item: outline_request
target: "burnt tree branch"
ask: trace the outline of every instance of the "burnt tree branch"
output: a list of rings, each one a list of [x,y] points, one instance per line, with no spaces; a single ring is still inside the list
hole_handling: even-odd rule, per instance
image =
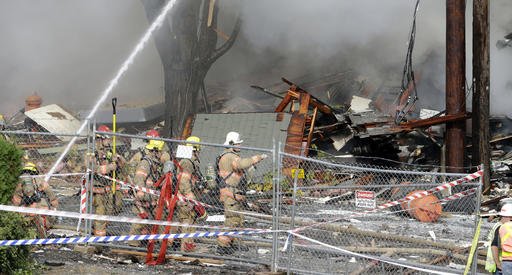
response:
[[[235,23],[234,27],[229,38],[225,43],[215,50],[209,58],[207,62],[210,66],[219,58],[227,52],[233,45],[240,31],[241,27],[241,20],[239,16],[238,16]]]

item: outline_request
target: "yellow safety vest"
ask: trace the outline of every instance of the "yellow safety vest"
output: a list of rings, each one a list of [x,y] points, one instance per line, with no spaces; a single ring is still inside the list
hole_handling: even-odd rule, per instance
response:
[[[494,225],[490,231],[487,238],[487,253],[486,257],[485,270],[490,272],[493,273],[496,271],[496,264],[493,257],[491,246],[492,246],[492,242],[494,238],[495,232],[498,227],[502,225],[501,222],[499,222],[495,224]]]
[[[506,222],[501,226],[499,230],[501,249],[501,256],[502,260],[507,260],[512,261],[512,222]]]

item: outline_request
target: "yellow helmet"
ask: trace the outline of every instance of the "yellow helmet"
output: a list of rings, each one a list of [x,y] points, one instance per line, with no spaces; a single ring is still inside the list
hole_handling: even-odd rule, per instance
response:
[[[165,143],[163,142],[165,141],[157,140],[150,140],[148,144],[145,147],[146,149],[151,150],[155,150],[161,151],[163,148]]]
[[[186,141],[190,142],[194,142],[198,143],[202,141],[201,140],[199,137],[195,136],[191,136],[187,138]],[[199,144],[197,144],[187,143],[186,146],[191,146],[193,147],[195,151],[199,151],[201,149],[201,145]]]
[[[38,174],[39,172],[37,167],[34,163],[30,162],[27,162],[23,168],[22,171],[25,172]]]

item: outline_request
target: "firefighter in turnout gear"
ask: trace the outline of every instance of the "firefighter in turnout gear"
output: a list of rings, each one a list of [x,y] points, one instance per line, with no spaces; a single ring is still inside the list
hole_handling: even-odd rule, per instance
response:
[[[130,175],[135,174],[135,170],[140,162],[149,152],[149,150],[144,146],[137,150],[137,151],[130,159],[128,163],[129,167],[130,167],[129,172]],[[172,158],[170,158],[169,148],[165,143],[160,157],[160,163],[164,163]],[[150,138],[159,138],[160,136],[157,130],[152,129],[147,131],[145,135],[148,139],[144,139],[144,140],[147,146],[150,142]]]
[[[22,206],[34,208],[49,209],[56,209],[58,206],[58,200],[55,194],[47,182],[45,182],[43,177],[30,177],[39,174],[39,170],[35,164],[31,162],[27,162],[22,170],[20,181],[15,190],[12,200],[13,205],[18,206]],[[37,232],[38,238],[47,238],[47,231],[51,226],[52,220],[50,217],[32,214],[27,214],[28,220],[35,225]]]
[[[179,169],[178,179],[180,180],[178,189],[180,194],[192,200],[197,200],[195,192],[198,188],[198,184],[202,184],[202,178],[199,166],[199,154],[201,146],[197,144],[188,143],[185,145],[193,148],[193,154],[190,159],[186,158],[181,159],[179,163]],[[204,219],[207,215],[204,207],[190,202],[185,202],[179,201],[178,204],[177,214],[180,222],[182,223],[191,224],[195,223],[198,219]],[[181,251],[186,252],[191,252],[195,251],[196,246],[192,238],[185,238],[181,240]],[[181,233],[192,233],[196,231],[194,227],[180,227]],[[191,136],[185,140],[188,142],[200,142],[200,138],[195,136]]]
[[[162,151],[164,147],[164,142],[159,140],[149,140],[148,144],[145,147],[147,152],[137,166],[134,178],[134,183],[138,186],[149,188],[153,188],[154,185],[162,175],[162,165],[161,163]],[[157,201],[157,197],[142,191],[136,191],[133,212],[138,218],[145,219],[153,218],[153,209],[155,208]],[[143,234],[149,234],[151,231],[151,226],[142,224],[132,224],[130,231],[130,235]],[[140,241],[129,241],[128,244],[132,246],[140,246]]]
[[[114,170],[119,176],[120,167],[125,163],[124,159],[119,155],[114,156],[112,152],[110,135],[98,134],[95,139],[95,153],[94,153],[96,172],[94,176],[93,197],[93,205],[95,210],[95,214],[102,215],[109,215],[118,214],[122,207],[122,195],[121,191],[113,193],[111,189],[112,181],[103,177],[101,175],[112,177]],[[93,234],[96,236],[106,236],[107,221],[95,220],[93,224]],[[106,125],[102,125],[96,130],[103,132],[111,132],[110,128]],[[120,185],[116,185],[116,189],[120,189]]]
[[[245,170],[255,165],[267,157],[267,154],[255,155],[249,158],[241,158],[239,155],[240,149],[235,147],[231,148],[226,148],[224,152],[218,157],[218,183],[220,188],[220,201],[224,203],[225,227],[243,227],[244,218],[242,214],[234,212],[238,212],[243,210],[243,202],[245,202],[245,197],[240,184],[244,176]],[[220,236],[218,239],[218,252],[222,254],[230,254],[234,252],[232,248],[235,244],[242,248],[240,239],[235,239],[229,236]],[[240,139],[239,132],[228,132],[224,145],[238,146],[244,141]]]

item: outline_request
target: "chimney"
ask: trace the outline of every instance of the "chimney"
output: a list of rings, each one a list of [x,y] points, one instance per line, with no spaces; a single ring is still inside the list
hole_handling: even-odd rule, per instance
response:
[[[26,103],[25,108],[25,112],[34,109],[40,108],[42,103],[42,99],[38,94],[37,96],[37,92],[33,92],[35,93],[31,95],[26,98],[25,103]]]

